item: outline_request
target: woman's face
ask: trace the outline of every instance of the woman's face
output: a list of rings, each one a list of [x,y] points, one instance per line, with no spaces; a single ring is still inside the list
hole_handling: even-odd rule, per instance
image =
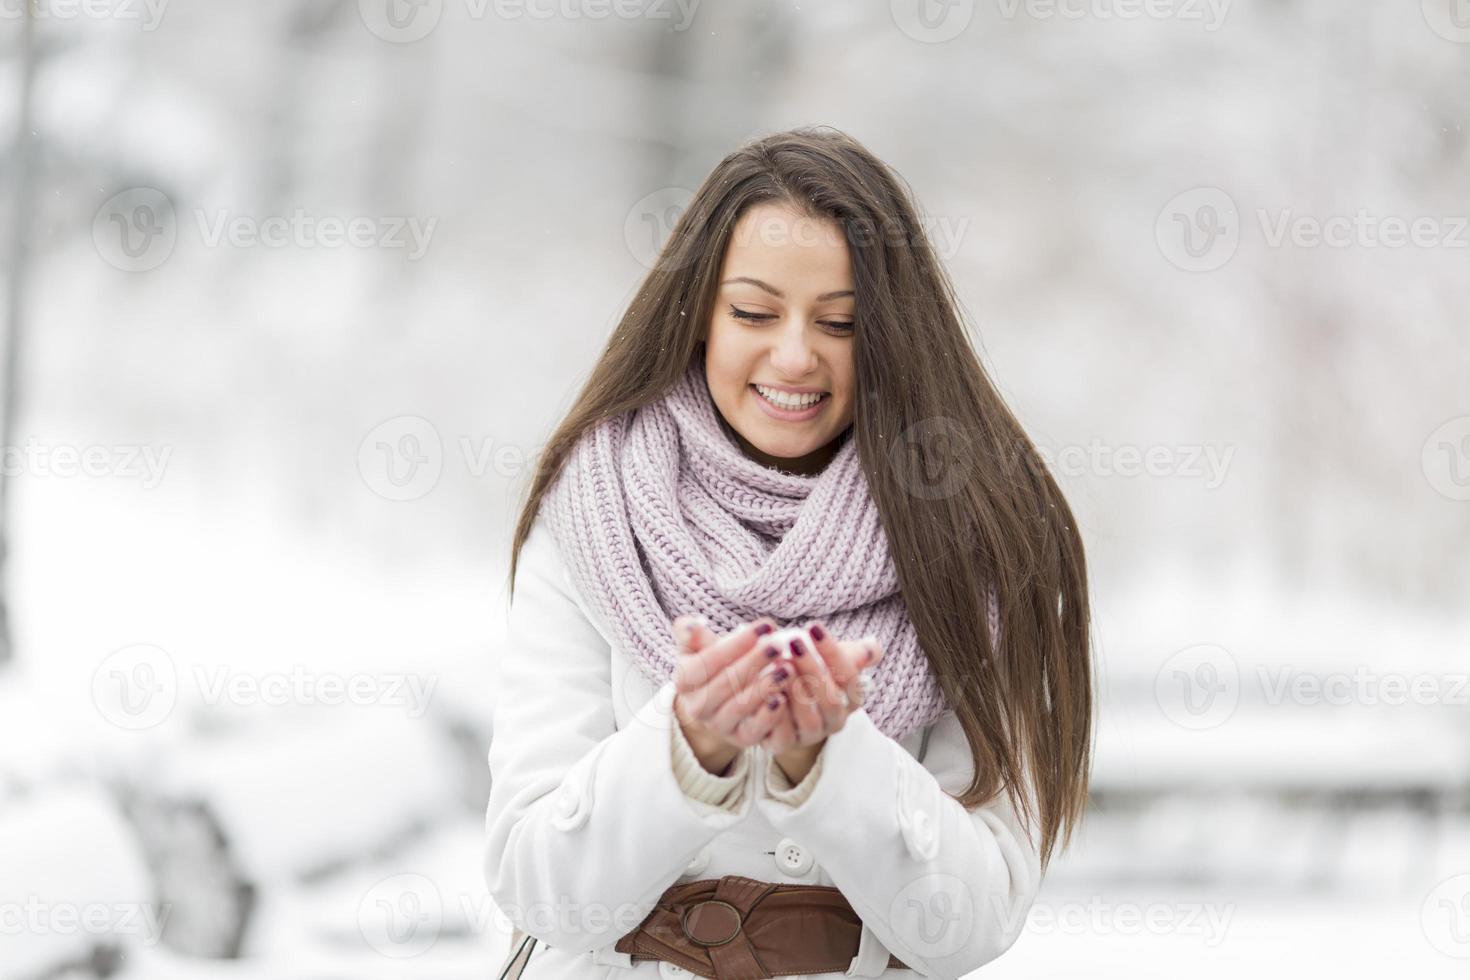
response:
[[[813,219],[776,203],[752,206],[738,221],[726,249],[713,313],[707,330],[705,370],[709,388],[719,412],[734,431],[747,456],[789,472],[810,474],[822,471],[835,452],[834,442],[852,423],[854,390],[853,342],[855,299],[849,249],[838,225],[830,219]]]

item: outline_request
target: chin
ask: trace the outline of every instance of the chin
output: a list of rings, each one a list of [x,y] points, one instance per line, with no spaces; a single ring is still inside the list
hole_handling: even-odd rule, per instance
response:
[[[747,436],[748,441],[757,449],[769,456],[786,459],[797,459],[808,455],[824,446],[828,440],[804,438],[799,441],[787,439],[775,439],[767,438],[751,439]]]

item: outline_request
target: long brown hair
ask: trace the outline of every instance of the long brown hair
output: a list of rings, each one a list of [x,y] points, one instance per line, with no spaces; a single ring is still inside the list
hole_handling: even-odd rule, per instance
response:
[[[636,409],[665,394],[702,350],[729,236],[746,208],[769,201],[839,224],[850,250],[856,288],[854,434],[864,472],[888,538],[908,616],[967,737],[974,761],[974,776],[957,800],[972,810],[1006,791],[1028,825],[1039,815],[1043,868],[1058,840],[1065,845],[1085,808],[1090,775],[1093,703],[1087,578],[1082,542],[1070,509],[1041,458],[983,369],[958,316],[953,285],[937,260],[901,179],[853,138],[828,126],[777,133],[746,143],[723,159],[695,193],[567,415],[545,445],[517,523],[511,557],[511,590],[520,551],[546,494],[579,436],[604,418]],[[998,595],[1002,641],[993,649],[986,619],[987,594],[993,587]]]

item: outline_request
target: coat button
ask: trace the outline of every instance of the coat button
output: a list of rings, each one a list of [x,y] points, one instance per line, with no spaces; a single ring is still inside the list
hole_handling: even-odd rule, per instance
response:
[[[928,852],[934,842],[934,836],[929,815],[926,811],[920,810],[914,814],[913,823],[913,831],[916,845],[921,851]]]
[[[709,846],[703,846],[697,853],[688,863],[683,873],[686,876],[696,876],[703,872],[707,867],[710,861]]]
[[[926,861],[934,858],[938,850],[937,834],[933,826],[932,819],[927,811],[920,809],[912,812],[906,819],[900,821],[906,847],[911,856],[916,860]]]
[[[576,792],[572,787],[566,786],[560,792],[557,807],[557,814],[564,818],[569,818],[575,814],[578,802]]]
[[[789,838],[783,838],[778,845],[775,852],[775,864],[783,873],[793,876],[805,875],[813,866],[813,858],[799,845]]]
[[[561,831],[566,832],[576,830],[586,823],[590,813],[590,805],[584,798],[581,792],[572,785],[568,784],[563,786],[559,792],[551,822],[552,826]]]
[[[660,960],[659,963],[659,971],[664,980],[685,980],[683,979],[692,976],[692,972],[672,962]]]

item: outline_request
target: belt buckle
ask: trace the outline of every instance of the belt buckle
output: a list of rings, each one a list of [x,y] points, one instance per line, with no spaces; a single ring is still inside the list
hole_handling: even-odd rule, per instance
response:
[[[691,905],[683,911],[680,917],[681,928],[686,938],[700,946],[707,947],[716,947],[726,944],[740,934],[743,925],[741,914],[735,906],[726,901],[715,899],[706,899]],[[705,923],[695,922],[693,932],[689,922],[691,915],[708,906],[718,906],[729,911],[713,916],[707,915],[703,916]],[[704,938],[700,935],[695,935],[696,931],[708,936],[707,924],[718,930],[722,919],[734,922],[729,934],[721,938]]]

